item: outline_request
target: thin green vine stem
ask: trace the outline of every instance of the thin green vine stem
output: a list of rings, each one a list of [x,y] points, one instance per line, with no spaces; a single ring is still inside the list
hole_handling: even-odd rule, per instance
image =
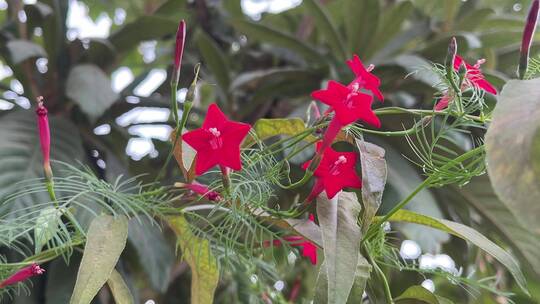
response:
[[[397,107],[387,107],[374,110],[374,113],[379,116],[383,115],[406,114],[410,114],[422,116],[448,115],[447,110],[438,111],[432,110],[408,109]],[[464,115],[458,115],[458,116],[475,121],[484,123],[485,122],[490,122],[491,118],[483,116],[476,116],[468,114]]]
[[[387,304],[394,304],[393,298],[391,292],[388,281],[384,273],[377,263],[372,257],[369,253],[369,250],[365,250],[365,253],[366,257],[370,263],[381,280],[383,284],[383,289]]]

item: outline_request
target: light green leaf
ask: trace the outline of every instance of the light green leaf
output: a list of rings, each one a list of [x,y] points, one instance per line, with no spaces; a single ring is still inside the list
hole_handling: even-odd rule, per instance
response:
[[[123,279],[119,272],[114,269],[113,270],[106,284],[108,284],[116,304],[133,304],[134,300],[129,289]]]
[[[366,259],[360,254],[358,258],[358,263],[356,267],[356,271],[354,283],[350,294],[348,299],[347,304],[354,304],[359,303],[359,299],[362,299],[363,297],[367,282],[370,277],[370,274],[372,267]]]
[[[183,258],[190,266],[192,272],[191,299],[191,304],[209,304],[213,303],[214,293],[219,280],[219,270],[216,258],[212,254],[209,241],[198,237],[194,235],[186,219],[182,216],[168,217],[168,223],[176,234],[178,243],[182,251]]]
[[[71,99],[80,106],[81,110],[88,115],[90,119],[95,120],[101,116],[118,98],[118,94],[112,90],[110,80],[106,74],[97,66],[90,64],[81,64],[72,68],[68,76],[66,87],[66,96]]]
[[[174,251],[165,238],[163,232],[157,224],[153,223],[146,216],[138,219],[134,218],[129,221],[129,226],[128,241],[135,249],[139,263],[147,274],[150,284],[154,289],[163,293],[169,285],[170,271],[174,262]]]
[[[338,31],[336,26],[330,16],[325,7],[324,8],[318,0],[304,0],[303,5],[306,9],[309,15],[313,17],[315,21],[315,26],[324,36],[328,44],[338,59],[345,60],[348,53],[343,42],[341,35]]]
[[[322,56],[317,50],[301,41],[291,35],[266,26],[259,23],[241,20],[235,20],[231,23],[238,31],[248,36],[248,40],[252,39],[267,43],[268,43],[287,48],[303,56],[308,61],[324,62],[324,58]]]
[[[128,234],[128,220],[123,216],[115,217],[108,215],[100,215],[93,220],[87,233],[87,238],[82,260],[77,275],[77,279],[71,299],[69,304],[89,304],[101,288],[108,280],[121,254],[125,247]]]
[[[421,286],[413,286],[408,288],[405,292],[395,299],[395,304],[438,304],[449,303],[447,302],[440,302],[436,296],[433,293]]]
[[[34,240],[35,250],[36,254],[40,252],[43,246],[50,240],[57,235],[57,232],[59,228],[59,224],[61,223],[61,217],[63,213],[62,209],[59,209],[53,206],[42,209],[36,221],[34,229]]]
[[[16,65],[30,58],[41,57],[46,57],[47,55],[45,51],[42,46],[33,42],[26,40],[19,39],[17,40],[9,40],[6,45],[8,51],[11,57],[11,61]]]
[[[389,220],[392,221],[401,221],[423,225],[447,232],[472,243],[486,252],[502,264],[508,269],[524,292],[528,293],[526,286],[526,281],[518,263],[515,258],[499,246],[488,239],[483,235],[474,229],[459,223],[443,219],[435,218],[402,209],[392,216]]]
[[[356,267],[350,267],[358,263],[360,241],[362,236],[360,227],[356,223],[361,210],[361,206],[357,199],[356,194],[347,192],[342,192],[336,195],[333,199],[329,200],[324,192],[317,198],[317,213],[322,235],[326,271],[327,285],[327,303],[346,303],[353,285],[356,273]],[[315,297],[315,303],[322,303],[323,298]]]
[[[364,209],[362,223],[362,231],[366,232],[380,206],[382,201],[383,192],[386,184],[387,172],[386,162],[384,157],[386,153],[384,149],[374,144],[366,142],[362,139],[356,139],[356,144],[360,154],[360,159],[362,171],[362,187],[361,191],[362,195],[362,201]]]
[[[529,80],[511,80],[503,87],[496,106],[493,112],[493,118],[485,138],[486,142],[486,154],[488,166],[488,173],[496,193],[502,201],[523,225],[539,235],[540,231],[540,203],[540,153],[540,78]]]
[[[229,90],[230,82],[229,70],[227,61],[225,55],[220,48],[212,39],[212,38],[202,31],[198,31],[196,38],[196,42],[205,64],[211,71],[223,93],[227,94]]]
[[[299,118],[279,118],[275,119],[259,119],[253,126],[252,128],[260,141],[270,138],[274,136],[283,135],[287,135],[292,136],[302,132],[306,130],[305,124],[303,120]],[[244,142],[244,146],[249,146],[255,142],[255,141],[252,137],[248,137]],[[310,134],[306,139],[306,141],[312,141],[316,139]]]

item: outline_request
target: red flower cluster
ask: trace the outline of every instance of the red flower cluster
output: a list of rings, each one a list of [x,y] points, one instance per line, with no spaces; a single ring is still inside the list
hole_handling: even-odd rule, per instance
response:
[[[1,288],[21,282],[35,276],[43,274],[45,270],[41,268],[38,264],[34,263],[30,265],[21,269],[0,283],[0,288]]]
[[[469,86],[473,86],[495,95],[497,94],[496,88],[486,80],[479,67],[484,63],[485,63],[485,59],[481,59],[476,62],[476,64],[472,65],[468,63],[460,56],[456,55],[454,61],[454,70],[458,72],[462,64],[466,70],[465,76],[466,80],[463,84],[461,89],[464,90],[468,88]],[[448,105],[451,100],[450,96],[446,93],[435,106],[435,110],[439,111],[445,109]]]

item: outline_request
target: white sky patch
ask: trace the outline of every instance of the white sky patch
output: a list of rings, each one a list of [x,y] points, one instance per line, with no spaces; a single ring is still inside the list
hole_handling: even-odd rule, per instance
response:
[[[425,254],[420,257],[419,264],[420,269],[426,269],[430,270],[439,269],[455,275],[459,275],[461,271],[457,269],[454,260],[449,256],[445,254],[439,254],[435,255],[429,254]]]
[[[11,77],[13,74],[13,72],[9,66],[5,65],[1,62],[0,63],[0,80],[5,79],[3,78]]]
[[[123,67],[120,67],[111,74],[112,89],[116,92],[120,92],[125,88],[134,80],[134,76],[130,68],[125,66],[121,66]]]
[[[48,70],[48,59],[46,58],[38,58],[36,61],[36,66],[39,72],[42,73],[46,73]]]
[[[144,97],[148,97],[166,80],[167,74],[164,69],[152,69],[147,76],[134,90],[135,95]]]
[[[21,95],[24,93],[24,89],[22,84],[16,79],[12,79],[10,83],[10,86],[11,90],[20,95]]]
[[[181,103],[185,101],[187,95],[188,89],[186,88],[182,88],[177,91],[177,102],[179,102]]]
[[[421,286],[433,293],[435,290],[435,286],[433,281],[429,279],[425,279],[421,284]]]
[[[137,107],[123,114],[116,119],[116,123],[121,126],[125,127],[131,124],[144,123],[162,122],[166,122],[170,114],[169,109],[165,108],[143,107]]]
[[[122,8],[116,8],[114,14],[114,24],[119,25],[123,24],[125,20],[127,15],[125,10]]]
[[[0,10],[6,10],[8,6],[6,1],[4,0],[0,0]]]
[[[98,126],[93,130],[94,134],[99,135],[99,136],[108,135],[111,131],[111,126],[108,124],[103,124],[99,126]]]
[[[144,138],[149,138],[158,139],[162,141],[168,141],[171,133],[172,129],[169,125],[137,125],[129,127],[128,131],[131,135],[138,136]]]
[[[139,53],[143,56],[143,60],[145,63],[149,63],[153,62],[156,58],[156,49],[157,41],[153,40],[149,41],[147,41],[141,42],[138,48]]]
[[[421,254],[421,249],[419,245],[415,241],[409,240],[404,240],[401,245],[400,250],[400,254],[402,258],[407,259],[417,259]]]
[[[97,18],[95,23],[89,16],[88,13],[89,9],[87,5],[77,0],[71,0],[68,11],[67,20],[68,34],[67,32],[68,39],[72,40],[76,38],[82,39],[87,38],[108,38],[112,24],[112,21],[109,16],[105,13],[100,14]]]
[[[280,280],[275,282],[274,287],[277,291],[282,291],[284,289],[285,285],[286,284],[282,281]]]
[[[28,98],[20,96],[15,99],[15,103],[16,103],[21,107],[25,109],[29,109],[31,106],[31,104]]]
[[[9,110],[13,108],[14,106],[14,104],[5,100],[1,99],[0,100],[0,110]]]
[[[128,142],[126,149],[126,154],[136,161],[141,160],[143,157],[148,156],[153,157],[157,157],[158,153],[153,144],[151,139],[145,138],[131,138]]]
[[[245,14],[256,20],[260,19],[262,13],[268,12],[271,13],[279,13],[286,10],[293,8],[301,4],[302,0],[290,0],[286,1],[282,0],[241,0],[241,6]]]

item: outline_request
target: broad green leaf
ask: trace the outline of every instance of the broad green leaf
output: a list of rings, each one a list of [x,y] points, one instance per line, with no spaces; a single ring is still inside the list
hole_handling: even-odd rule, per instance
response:
[[[209,68],[216,80],[223,93],[226,94],[228,93],[230,84],[230,80],[228,64],[225,55],[217,44],[212,39],[212,38],[202,31],[199,31],[196,36],[196,40],[197,46],[202,56],[204,62],[202,63]]]
[[[316,244],[318,246],[322,248],[323,246],[322,236],[321,232],[320,227],[313,222],[307,219],[287,219],[284,221],[288,224],[283,228],[289,228],[294,230],[305,238]],[[279,225],[282,226],[284,225]]]
[[[458,21],[454,28],[456,30],[468,31],[472,31],[483,24],[483,23],[488,17],[494,13],[493,9],[489,8],[482,8],[473,10],[463,17]]]
[[[255,22],[240,20],[234,20],[232,24],[238,31],[246,35],[248,39],[253,39],[261,42],[273,44],[289,49],[303,56],[306,60],[318,62],[320,63],[325,61],[321,54],[317,50],[301,41],[292,35],[277,30]]]
[[[315,22],[315,26],[324,36],[328,44],[338,59],[345,60],[348,54],[343,41],[341,35],[338,31],[336,26],[330,16],[325,7],[324,8],[318,0],[304,0],[303,5],[306,9],[309,15],[313,17]]]
[[[324,191],[317,199],[317,213],[322,235],[324,254],[324,263],[326,268],[327,288],[327,303],[346,303],[353,285],[356,273],[356,267],[351,267],[351,265],[357,265],[359,257],[359,247],[362,236],[361,229],[357,224],[357,220],[361,210],[361,206],[358,201],[355,193],[343,192],[339,193],[331,200],[328,199]],[[315,297],[315,303],[323,303],[319,297]]]
[[[540,252],[540,238],[529,229],[521,225],[514,215],[510,211],[497,197],[493,189],[487,176],[474,178],[467,186],[459,189],[460,199],[465,202],[473,206],[478,213],[491,224],[483,231],[489,231],[503,237],[507,243],[513,247],[515,253],[525,262],[526,268],[532,271],[540,278],[540,259],[538,259],[538,252]]]
[[[503,87],[496,106],[493,112],[493,118],[485,138],[486,142],[486,154],[488,166],[488,172],[495,191],[501,200],[525,227],[540,235],[540,203],[540,164],[540,78],[529,80],[511,80]]]
[[[17,40],[9,40],[6,45],[8,51],[11,57],[11,61],[16,65],[26,60],[31,58],[42,57],[46,57],[47,55],[45,51],[42,46],[33,42],[26,40],[19,39]]]
[[[362,223],[362,228],[363,232],[367,231],[372,220],[380,206],[382,201],[383,192],[386,184],[387,172],[386,162],[384,157],[386,153],[384,149],[374,144],[366,142],[362,139],[356,139],[356,144],[360,154],[360,159],[362,171],[362,187],[361,191],[362,195],[362,201],[364,209]]]
[[[293,136],[306,130],[305,124],[303,120],[299,118],[278,118],[274,119],[259,119],[253,126],[253,130],[257,136],[260,141],[270,138],[274,136],[283,135]],[[244,141],[244,146],[248,146],[254,143],[255,139],[249,137]],[[316,140],[311,134],[304,140],[311,141]]]
[[[115,217],[108,215],[100,215],[93,220],[87,233],[87,238],[82,259],[77,276],[77,280],[71,297],[70,304],[89,304],[109,278],[120,256],[126,245],[126,241],[128,236],[128,220],[123,216]]]
[[[107,282],[112,294],[116,304],[133,304],[134,300],[129,289],[127,285],[120,274],[114,268]]]
[[[423,225],[447,232],[472,243],[480,248],[497,260],[508,269],[524,292],[528,293],[526,286],[526,281],[518,263],[514,257],[480,233],[472,228],[459,223],[443,219],[435,218],[413,212],[406,210],[401,210],[390,218],[390,221],[401,221]]]
[[[359,255],[358,264],[357,262],[355,278],[353,286],[351,290],[347,304],[352,304],[359,303],[359,300],[363,298],[364,293],[368,279],[370,278],[370,274],[372,267],[366,259],[361,255]]]
[[[36,254],[40,252],[43,246],[50,240],[56,236],[61,222],[61,217],[63,213],[62,209],[59,209],[53,206],[42,209],[36,221],[34,229],[34,240],[35,250]]]
[[[81,64],[72,68],[68,76],[66,87],[66,96],[73,100],[81,109],[85,113],[89,116],[91,120],[95,120],[101,116],[118,98],[118,94],[112,90],[110,80],[106,74],[97,66],[89,64]]]
[[[163,293],[169,285],[170,271],[174,262],[174,248],[170,247],[161,230],[157,224],[153,223],[146,216],[139,219],[134,218],[129,221],[129,226],[128,241],[135,249],[139,263],[145,271],[151,285],[156,290]]]
[[[191,294],[191,304],[209,304],[213,303],[214,293],[219,280],[219,270],[216,258],[212,254],[209,241],[198,237],[194,235],[186,219],[182,216],[168,217],[168,222],[175,233],[177,237],[177,241],[182,251],[183,258],[189,265],[192,271]]]
[[[428,290],[421,286],[413,286],[408,288],[405,292],[395,299],[395,304],[448,304],[452,303],[448,300],[444,299],[438,297]]]
[[[171,19],[158,16],[140,16],[132,22],[125,25],[123,27],[112,33],[109,39],[119,53],[122,53],[131,50],[137,46],[140,42],[154,39],[168,35],[172,35],[176,32],[178,25],[178,19]]]
[[[37,131],[36,119],[34,111],[15,110],[3,115],[0,120],[0,169],[0,202],[0,214],[7,214],[6,218],[16,218],[22,220],[32,212],[38,213],[46,202],[50,202],[50,198],[46,191],[34,193],[29,193],[9,202],[4,201],[7,194],[25,190],[21,181],[26,181],[43,177],[42,155],[41,155],[39,135]],[[75,163],[86,159],[83,150],[77,127],[65,119],[50,115],[49,120],[51,131],[51,159],[64,162]],[[64,172],[60,169],[62,165],[52,162],[54,175],[61,177]]]
[[[367,47],[379,25],[380,11],[380,7],[379,0],[365,0],[361,1],[355,0],[347,0],[343,5],[344,10],[345,26],[348,41],[352,52],[358,54],[361,58],[365,59],[365,51]]]

